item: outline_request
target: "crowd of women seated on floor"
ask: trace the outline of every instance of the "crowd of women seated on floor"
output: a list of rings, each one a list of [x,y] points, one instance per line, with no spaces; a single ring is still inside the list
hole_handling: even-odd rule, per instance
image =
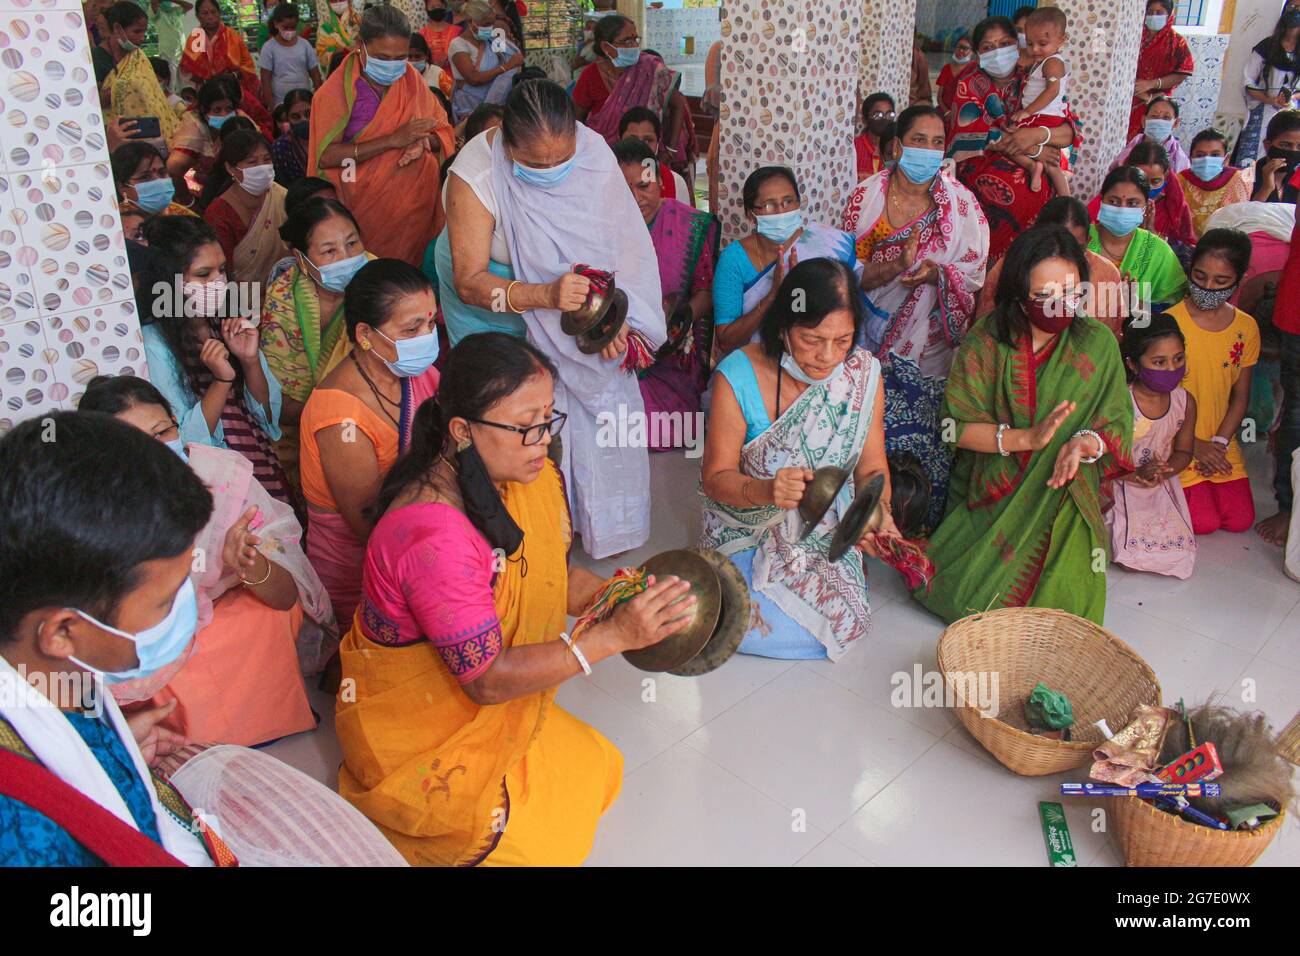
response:
[[[565,628],[606,584],[571,561],[573,545],[600,559],[641,548],[651,535],[650,454],[682,444],[669,436],[628,448],[600,440],[600,414],[708,416],[699,489],[702,545],[731,558],[756,603],[741,653],[837,660],[870,635],[872,581],[905,542],[934,569],[910,585],[916,600],[946,622],[994,606],[1049,606],[1104,622],[1107,556],[1132,571],[1190,577],[1200,535],[1247,532],[1257,522],[1242,438],[1271,444],[1249,467],[1272,467],[1278,512],[1257,525],[1266,542],[1287,544],[1300,416],[1300,270],[1293,209],[1300,176],[1300,112],[1262,100],[1257,155],[1212,128],[1186,136],[1167,90],[1186,72],[1163,0],[1148,4],[1131,133],[1094,196],[1069,195],[1081,145],[1073,112],[1024,114],[1062,17],[1029,11],[1018,24],[993,16],[975,25],[935,104],[868,95],[855,148],[862,179],[830,223],[811,217],[798,168],[754,167],[739,192],[746,233],[723,244],[717,216],[695,194],[696,141],[675,70],[641,47],[634,22],[611,12],[594,19],[590,60],[572,88],[525,77],[508,5],[431,1],[419,34],[393,6],[331,10],[324,81],[266,104],[245,48],[199,2],[207,52],[181,62],[197,86],[193,105],[168,122],[170,142],[118,141],[111,159],[143,329],[147,377],[98,378],[86,385],[74,428],[139,460],[138,511],[167,527],[154,545],[123,550],[117,577],[94,588],[26,560],[22,546],[57,525],[69,554],[113,548],[111,527],[70,528],[46,510],[20,516],[31,474],[58,475],[86,463],[39,447],[30,422],[0,441],[0,554],[0,657],[101,673],[157,759],[160,743],[257,745],[315,727],[306,679],[338,689],[339,788],[413,864],[578,863],[621,784],[621,755],[601,734],[554,705],[555,687],[609,656],[655,643],[682,628],[694,597],[670,575],[572,639]],[[559,314],[585,306],[594,281],[577,263],[611,274],[628,301],[625,326],[594,355],[561,330]],[[115,116],[141,115],[119,98],[158,99],[132,48],[136,6],[119,2],[105,14]],[[0,830],[44,834],[18,846],[0,841],[0,859],[47,863],[67,857],[66,837],[0,795]],[[884,476],[883,518],[834,561],[826,544],[859,487]],[[807,530],[797,508],[818,467],[852,474],[817,526]],[[135,746],[119,722],[72,742],[102,763]],[[268,70],[297,49],[296,21],[277,6]],[[1300,29],[1287,12],[1261,62],[1284,62]],[[141,567],[166,570],[137,601]],[[285,130],[268,130],[265,105],[284,107]],[[142,833],[149,809],[127,799]]]

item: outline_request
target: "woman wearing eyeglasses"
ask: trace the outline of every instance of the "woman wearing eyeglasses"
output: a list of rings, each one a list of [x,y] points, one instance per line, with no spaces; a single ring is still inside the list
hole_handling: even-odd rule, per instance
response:
[[[763,166],[749,175],[741,193],[747,218],[756,226],[753,233],[725,247],[718,258],[713,285],[715,339],[720,356],[758,339],[762,318],[772,303],[785,275],[799,262],[817,258],[833,259],[853,268],[857,267],[852,235],[806,220],[794,172],[785,166]]]
[[[450,353],[437,399],[425,403],[417,414],[410,446],[385,478],[372,510],[377,520],[366,551],[365,585],[357,615],[339,651],[343,675],[356,694],[339,702],[336,721],[343,757],[338,791],[377,824],[412,865],[574,866],[587,857],[599,818],[618,796],[623,757],[606,738],[553,703],[557,686],[611,655],[652,645],[683,628],[694,603],[686,582],[666,576],[574,640],[565,633],[566,616],[581,614],[605,582],[566,561],[573,532],[559,470],[548,460],[547,447],[566,419],[555,408],[556,366],[534,346],[504,332],[466,336]]]
[[[926,550],[938,570],[929,587],[913,592],[918,601],[948,622],[996,606],[1032,606],[1062,609],[1102,624],[1106,595],[1105,570],[1109,536],[1102,517],[1100,483],[1129,471],[1134,417],[1122,362],[1110,329],[1078,311],[1090,272],[1082,245],[1062,226],[1041,226],[1022,234],[1010,245],[998,283],[994,310],[973,326],[959,347],[949,377],[942,416],[955,424],[956,457],[950,475],[948,511]]]
[[[350,352],[312,391],[301,412],[299,473],[309,512],[307,554],[329,594],[340,628],[348,627],[360,596],[365,547],[372,523],[365,511],[401,450],[409,445],[415,412],[438,388],[439,372],[432,367],[439,351],[435,322],[436,302],[431,284],[418,269],[394,259],[376,259],[363,266],[348,283],[342,300]]]
[[[681,75],[670,68],[655,54],[642,51],[635,23],[626,16],[614,15],[602,18],[595,26],[593,45],[598,59],[582,71],[572,91],[572,95],[578,120],[604,137],[611,146],[620,139],[619,124],[624,114],[633,107],[646,107],[658,116],[663,134],[660,139],[660,159],[685,177],[693,187],[695,161],[698,156],[693,125],[685,99],[680,91]]]

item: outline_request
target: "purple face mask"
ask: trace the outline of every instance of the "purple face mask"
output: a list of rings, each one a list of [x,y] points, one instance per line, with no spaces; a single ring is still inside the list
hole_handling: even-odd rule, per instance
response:
[[[1166,393],[1171,392],[1181,384],[1186,372],[1185,366],[1174,369],[1157,369],[1140,366],[1138,370],[1138,376],[1142,383],[1155,392]]]

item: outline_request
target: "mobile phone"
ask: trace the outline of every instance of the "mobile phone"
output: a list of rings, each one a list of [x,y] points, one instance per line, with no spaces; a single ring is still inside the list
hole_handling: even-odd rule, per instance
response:
[[[158,117],[141,116],[143,117],[123,117],[124,122],[136,123],[136,130],[129,135],[129,139],[155,139],[161,137],[161,131],[160,122]]]

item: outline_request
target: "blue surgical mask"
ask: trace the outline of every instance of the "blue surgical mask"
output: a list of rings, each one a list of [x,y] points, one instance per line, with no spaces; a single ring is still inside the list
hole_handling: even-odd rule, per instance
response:
[[[182,439],[178,437],[177,439],[171,440],[165,442],[166,446],[176,454],[184,461],[188,463],[188,456]]]
[[[106,631],[132,641],[136,646],[138,666],[127,671],[105,672],[73,657],[68,659],[87,670],[102,676],[107,684],[111,685],[148,677],[174,662],[183,654],[196,632],[198,620],[196,593],[192,580],[187,578],[174,597],[172,606],[166,617],[153,626],[133,635],[103,623],[82,611],[74,609],[85,620]]]
[[[393,340],[376,328],[377,333],[395,346],[397,353],[397,359],[394,363],[381,358],[392,372],[399,377],[404,378],[416,377],[427,371],[437,359],[439,352],[439,345],[436,331],[422,335],[398,340]]]
[[[1208,181],[1218,177],[1222,172],[1225,166],[1225,156],[1207,156],[1195,157],[1190,160],[1190,166],[1193,174],[1203,181]]]
[[[1164,28],[1168,20],[1168,15],[1149,15],[1145,17],[1145,24],[1148,30],[1154,33],[1158,32]]]
[[[364,252],[355,256],[318,266],[304,255],[303,259],[316,270],[320,278],[320,285],[327,290],[338,293],[343,292],[356,273],[367,264],[368,258]]]
[[[376,83],[382,86],[389,86],[401,79],[406,74],[407,64],[406,60],[378,60],[367,52],[364,68],[365,74]]]
[[[640,47],[629,48],[615,47],[615,55],[612,62],[615,67],[622,68],[629,68],[634,66],[638,63],[641,53]]]
[[[1009,76],[1013,70],[1019,58],[1019,49],[1013,45],[994,49],[980,55],[980,67],[992,77],[999,79]]]
[[[480,41],[487,42],[492,40],[494,36],[493,28],[489,27],[475,29],[475,35]]]
[[[929,182],[939,172],[944,156],[942,151],[933,149],[914,147],[904,147],[897,166],[913,184],[919,185]]]
[[[163,210],[172,202],[175,192],[174,182],[169,178],[165,177],[160,179],[147,181],[133,185],[136,195],[136,204],[147,213],[157,213]]]
[[[1124,237],[1133,232],[1142,222],[1144,211],[1141,207],[1120,207],[1102,203],[1099,209],[1097,220],[1099,224],[1117,237]]]
[[[1155,187],[1149,187],[1148,192],[1148,198],[1154,200],[1160,196],[1164,190],[1168,180],[1165,180]]]
[[[556,166],[545,168],[537,168],[524,166],[517,161],[513,161],[513,175],[523,182],[541,189],[549,189],[557,185],[565,179],[573,167],[576,160],[576,155]]]
[[[804,215],[801,209],[796,209],[785,212],[767,215],[756,215],[757,231],[759,235],[778,245],[784,243],[800,229],[804,226]]]
[[[1147,137],[1155,142],[1162,143],[1169,139],[1173,132],[1174,124],[1173,120],[1146,118],[1144,124],[1144,131]]]
[[[219,130],[234,114],[232,113],[219,116],[213,116],[209,115],[207,118],[207,124],[215,130]]]
[[[843,362],[837,364],[827,376],[821,379],[815,379],[806,373],[794,358],[788,348],[784,348],[780,364],[783,369],[798,381],[808,385],[818,385],[825,384],[832,380],[843,368]]]

